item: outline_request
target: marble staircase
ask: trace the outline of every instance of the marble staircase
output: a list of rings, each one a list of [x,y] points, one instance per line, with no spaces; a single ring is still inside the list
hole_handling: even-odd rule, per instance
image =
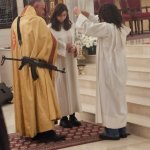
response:
[[[128,105],[128,127],[131,133],[132,133],[148,138],[150,138],[150,45],[128,45],[127,48],[127,53],[128,71],[127,92],[126,98]],[[94,118],[95,114],[96,102],[96,66],[95,62],[96,56],[88,56],[87,59],[88,62],[85,68],[85,75],[80,75],[79,77],[80,91],[80,100],[82,111]]]

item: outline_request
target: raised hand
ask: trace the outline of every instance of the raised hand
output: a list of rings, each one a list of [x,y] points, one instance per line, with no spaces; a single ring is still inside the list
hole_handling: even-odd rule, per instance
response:
[[[75,7],[73,11],[75,15],[79,16],[81,13],[81,9],[77,7]]]

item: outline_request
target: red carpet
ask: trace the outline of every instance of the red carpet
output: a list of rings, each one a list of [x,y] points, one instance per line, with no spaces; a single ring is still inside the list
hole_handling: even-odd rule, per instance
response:
[[[85,122],[82,122],[82,126],[78,127],[80,128],[75,127],[71,129],[65,129],[60,127],[56,127],[56,132],[59,134],[66,135],[66,139],[67,140],[58,142],[42,141],[33,141],[32,139],[25,137],[20,136],[16,134],[10,134],[10,144],[11,150],[55,150],[68,147],[84,144],[94,142],[99,141],[101,140],[97,137],[100,135],[98,134],[103,132],[103,128],[99,125]]]

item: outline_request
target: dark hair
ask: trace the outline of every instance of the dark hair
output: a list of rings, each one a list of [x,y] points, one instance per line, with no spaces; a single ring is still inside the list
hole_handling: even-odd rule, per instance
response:
[[[70,29],[72,25],[72,23],[69,18],[67,6],[65,4],[61,3],[56,6],[54,11],[52,15],[50,20],[52,29],[57,30],[55,31],[60,31],[62,26],[63,26],[63,27],[66,31]],[[65,10],[67,13],[66,19],[65,19],[63,24],[58,21],[57,18],[57,17],[61,15]]]
[[[109,23],[112,23],[116,25],[118,29],[119,27],[119,30],[122,26],[122,18],[121,14],[118,9],[114,4],[106,4],[102,5],[99,11],[99,20],[102,21]]]

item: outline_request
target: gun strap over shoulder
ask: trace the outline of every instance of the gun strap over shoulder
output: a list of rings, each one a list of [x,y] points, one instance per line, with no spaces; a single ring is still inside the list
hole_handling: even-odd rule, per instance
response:
[[[17,20],[17,32],[18,40],[20,47],[22,44],[22,37],[20,29],[20,22],[21,16],[19,16]]]

